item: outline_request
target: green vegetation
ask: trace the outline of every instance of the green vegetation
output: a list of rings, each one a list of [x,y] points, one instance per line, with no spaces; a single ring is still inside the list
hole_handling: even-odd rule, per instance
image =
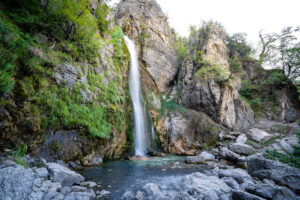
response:
[[[0,94],[13,91],[18,97],[18,101],[30,101],[31,112],[41,119],[41,129],[69,129],[76,128],[97,137],[108,138],[113,129],[121,133],[127,129],[126,122],[128,96],[127,79],[122,76],[128,69],[129,55],[123,37],[123,31],[117,26],[109,29],[109,23],[106,19],[109,9],[104,0],[100,1],[96,10],[92,9],[90,0],[51,0],[47,1],[33,0],[24,1],[18,0],[4,0],[0,4]],[[67,63],[77,68],[78,78],[86,77],[88,84],[82,83],[76,83],[72,86],[64,86],[64,79],[59,87],[55,80],[55,72],[59,66]],[[112,58],[105,58],[112,67],[108,69],[103,69],[100,73],[95,70],[101,63],[102,59],[99,54],[103,46],[110,43],[114,46],[114,54]],[[93,94],[88,101],[83,97],[83,93]],[[112,39],[109,41],[103,40],[102,36]],[[110,80],[106,84],[104,80]]]
[[[201,79],[213,79],[213,77],[216,81],[217,82],[222,82],[228,79],[229,75],[225,73],[224,69],[221,67],[217,65],[207,65],[202,67],[195,73],[195,77]]]
[[[164,98],[163,99],[161,95],[161,107],[159,111],[158,122],[161,118],[165,113],[165,111],[168,117],[169,117],[171,112],[173,111],[177,111],[183,115],[184,115],[185,110],[183,106],[176,103],[174,98],[170,99],[169,95]]]
[[[291,166],[293,167],[300,168],[300,147],[298,146],[294,146],[294,153],[292,154],[288,152],[282,153],[280,153],[275,150],[267,150],[264,156],[268,159],[277,160],[278,160],[281,162],[286,163]],[[297,135],[298,139],[298,143],[300,144],[300,132],[299,130],[294,133]]]
[[[273,86],[276,87],[280,87],[286,85],[291,82],[288,78],[283,72],[283,71],[279,69],[275,69],[271,71],[269,76],[268,77],[263,83],[265,85]]]
[[[18,145],[16,149],[13,153],[12,155],[16,163],[23,166],[23,167],[27,168],[27,164],[25,158],[27,150],[27,145]]]

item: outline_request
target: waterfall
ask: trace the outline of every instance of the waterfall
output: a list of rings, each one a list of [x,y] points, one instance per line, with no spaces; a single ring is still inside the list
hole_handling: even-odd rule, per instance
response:
[[[130,95],[132,100],[134,113],[134,138],[135,156],[140,155],[144,156],[146,152],[146,135],[147,135],[145,118],[143,102],[141,91],[139,70],[138,59],[135,47],[134,42],[130,40],[127,36],[124,36],[125,42],[129,51],[130,55],[130,66],[129,83]]]

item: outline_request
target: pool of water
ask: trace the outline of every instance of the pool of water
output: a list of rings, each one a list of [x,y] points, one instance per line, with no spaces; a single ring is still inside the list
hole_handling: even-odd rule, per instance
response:
[[[94,167],[88,168],[80,172],[86,179],[100,183],[101,187],[100,190],[104,189],[110,191],[112,194],[113,199],[118,199],[122,194],[128,190],[134,191],[134,192],[138,190],[147,183],[155,183],[162,186],[167,183],[173,183],[175,191],[179,182],[183,175],[189,174],[195,172],[201,172],[209,168],[203,165],[188,165],[184,164],[184,157],[174,156],[167,156],[165,157],[154,157],[147,161],[110,161],[103,164],[103,166],[98,167]],[[167,186],[170,187],[170,184]]]

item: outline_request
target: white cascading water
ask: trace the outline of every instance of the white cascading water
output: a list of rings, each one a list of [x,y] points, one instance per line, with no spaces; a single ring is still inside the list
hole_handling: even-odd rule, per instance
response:
[[[139,70],[138,59],[135,47],[134,42],[130,40],[127,36],[124,36],[125,42],[129,51],[130,55],[130,62],[131,60],[130,68],[129,81],[130,93],[133,105],[134,115],[134,135],[135,139],[134,143],[135,149],[135,156],[139,155],[144,156],[146,152],[146,129],[145,118],[142,99],[140,83],[140,77]]]

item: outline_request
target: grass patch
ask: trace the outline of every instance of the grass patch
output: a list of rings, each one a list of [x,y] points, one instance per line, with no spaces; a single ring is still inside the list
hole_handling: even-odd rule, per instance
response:
[[[279,161],[287,164],[293,167],[300,168],[300,147],[298,146],[294,146],[294,153],[292,154],[288,152],[285,152],[285,154],[280,153],[275,150],[267,150],[264,156],[265,156],[265,158],[273,160],[279,160]],[[300,145],[300,131],[296,131],[295,134],[296,134],[298,138],[298,142]]]

